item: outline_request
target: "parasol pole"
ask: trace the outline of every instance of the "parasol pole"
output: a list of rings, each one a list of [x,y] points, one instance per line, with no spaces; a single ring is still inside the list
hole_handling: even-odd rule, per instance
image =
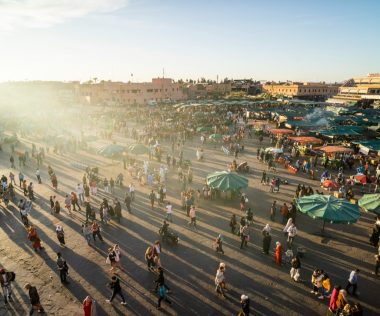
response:
[[[322,235],[324,233],[325,223],[327,221],[323,220]]]

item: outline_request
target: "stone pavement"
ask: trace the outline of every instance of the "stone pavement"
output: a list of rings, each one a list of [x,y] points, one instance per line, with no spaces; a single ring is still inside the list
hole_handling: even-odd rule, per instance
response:
[[[311,184],[316,189],[319,182],[307,179],[302,175],[292,175],[279,167],[278,176],[288,179],[290,184],[282,186],[279,193],[271,195],[267,186],[260,185],[261,170],[265,167],[255,159],[257,140],[247,140],[246,151],[238,161],[248,161],[252,171],[249,175],[249,187],[246,191],[254,214],[254,222],[248,249],[240,250],[240,237],[230,234],[228,223],[233,212],[240,218],[238,201],[201,201],[198,210],[198,233],[188,229],[186,213],[180,209],[180,185],[174,170],[170,173],[167,187],[168,198],[174,205],[174,223],[170,225],[180,236],[179,246],[163,243],[162,263],[166,270],[165,274],[167,282],[173,292],[170,296],[174,306],[163,305],[165,310],[158,312],[155,307],[158,298],[152,291],[155,275],[147,271],[144,256],[146,247],[159,238],[157,233],[165,214],[162,206],[151,210],[148,199],[149,188],[137,186],[137,195],[130,214],[123,210],[122,224],[113,223],[103,227],[104,244],[98,243],[87,246],[80,232],[80,226],[84,219],[83,210],[70,216],[63,210],[59,216],[50,215],[49,196],[53,194],[46,170],[47,163],[51,164],[57,175],[59,184],[59,199],[63,208],[63,194],[71,192],[82,179],[83,171],[72,166],[73,161],[99,166],[101,175],[115,177],[122,169],[122,165],[104,158],[83,152],[61,155],[49,154],[42,172],[43,185],[35,185],[36,199],[30,219],[37,228],[45,249],[40,255],[34,253],[28,240],[17,209],[12,203],[6,210],[2,202],[0,210],[0,265],[17,273],[14,284],[15,302],[6,307],[0,299],[0,315],[25,315],[28,308],[28,298],[23,287],[26,281],[36,285],[48,315],[82,315],[81,304],[86,295],[91,294],[98,301],[98,315],[235,315],[239,310],[239,298],[243,292],[251,298],[251,309],[254,315],[326,315],[328,300],[320,301],[310,294],[310,276],[315,267],[323,268],[330,276],[332,285],[338,283],[344,286],[349,273],[356,266],[362,271],[359,277],[359,300],[366,311],[365,315],[375,315],[379,313],[380,304],[377,299],[379,280],[372,276],[374,248],[368,245],[368,234],[373,221],[372,214],[363,214],[359,222],[354,225],[326,225],[327,238],[316,235],[322,223],[297,213],[298,234],[294,246],[303,245],[308,251],[302,262],[302,283],[294,283],[289,278],[289,266],[275,267],[272,253],[268,257],[261,253],[261,229],[269,220],[269,210],[271,202],[276,199],[279,205],[292,200],[297,183]],[[218,145],[208,145],[204,162],[195,162],[195,151],[198,141],[186,143],[185,159],[191,159],[194,176],[193,188],[202,188],[205,176],[212,171],[225,170],[227,165],[234,158],[225,156]],[[111,276],[105,263],[107,247],[117,242],[122,250],[122,264],[125,270],[119,273],[127,303],[127,307],[121,306],[117,297],[112,307],[104,302],[111,294],[106,285]],[[214,278],[219,262],[226,262],[227,300],[220,299],[214,292]],[[55,265],[55,251],[61,251],[70,266],[69,285],[61,286]],[[279,214],[272,226],[272,249],[277,240],[285,244]],[[67,248],[61,248],[57,242],[54,227],[59,223],[65,228]],[[216,254],[212,248],[213,241],[219,232],[223,234],[225,255]],[[9,175],[9,156],[7,152],[0,152],[0,172]],[[35,164],[29,163],[22,171],[37,184],[34,174]],[[92,204],[98,209],[100,198],[111,195],[100,192],[99,196],[92,200]],[[123,200],[125,189],[117,188],[114,195]],[[123,171],[126,178],[125,185],[133,180]],[[29,143],[29,139],[22,139],[23,143]],[[23,194],[18,190],[18,198]]]

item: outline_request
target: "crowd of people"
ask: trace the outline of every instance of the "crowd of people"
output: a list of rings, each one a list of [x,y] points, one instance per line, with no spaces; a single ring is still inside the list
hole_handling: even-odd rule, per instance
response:
[[[242,127],[237,123],[247,121],[242,108],[229,116],[229,109],[224,109],[217,115],[211,116],[205,121],[200,120],[194,127],[192,111],[181,113],[171,125],[166,122],[174,116],[168,107],[158,112],[147,112],[144,129],[128,129],[125,118],[116,119],[114,131],[149,146],[149,160],[140,161],[130,156],[123,157],[123,170],[115,177],[109,175],[101,176],[99,170],[88,167],[82,178],[67,192],[59,191],[57,175],[51,164],[46,167],[53,192],[49,198],[50,213],[58,218],[80,214],[83,218],[80,231],[86,244],[92,247],[99,247],[98,243],[108,243],[102,233],[110,224],[123,225],[123,206],[129,214],[135,208],[136,190],[135,184],[150,189],[147,198],[152,212],[163,210],[161,232],[167,232],[171,223],[176,222],[176,209],[169,199],[173,192],[168,192],[167,182],[169,177],[175,179],[180,195],[182,211],[188,218],[187,224],[193,233],[198,233],[199,206],[218,198],[218,191],[206,184],[194,185],[193,168],[184,155],[184,148],[187,142],[197,135],[196,128],[207,123],[216,132],[225,133],[229,130],[224,122],[226,116],[232,125],[233,137],[223,138],[224,146],[235,159],[230,166],[232,171],[238,169],[236,160],[245,149],[245,142],[252,137],[252,129]],[[291,201],[282,203],[273,200],[268,217],[268,223],[260,227],[262,252],[266,255],[272,255],[273,262],[277,267],[290,266],[289,276],[295,282],[302,282],[301,264],[302,247],[297,240],[300,229],[296,223],[297,210],[293,199],[314,194],[313,187],[299,184]],[[17,205],[22,223],[26,230],[26,236],[35,252],[44,251],[44,244],[40,237],[38,222],[30,220],[34,204],[42,204],[39,196],[35,194],[35,185],[20,170],[17,183],[13,153],[10,157],[11,169],[9,176],[1,176],[1,198],[6,206],[11,202]],[[347,296],[356,296],[359,269],[352,271],[344,290],[340,285],[333,285],[327,273],[317,268],[312,275],[312,292],[321,300],[329,300],[329,312],[336,315],[362,315],[362,306]],[[225,231],[218,233],[213,243],[213,248],[218,255],[224,256],[224,235],[230,232],[239,236],[239,248],[246,251],[254,241],[251,237],[257,222],[254,218],[254,205],[245,194],[239,194],[240,219],[234,212]],[[162,309],[162,301],[172,306],[171,293],[164,276],[163,254],[160,240],[154,240],[146,249],[144,256],[148,271],[154,273],[153,281],[155,285],[153,292],[157,294],[157,308]],[[122,262],[124,254],[117,243],[107,249],[105,264],[109,265],[110,281],[107,285],[113,292],[106,303],[112,304],[115,297],[120,297],[122,305],[127,305],[128,298],[124,295],[120,273],[125,272]],[[261,183],[268,186],[271,198],[288,182],[277,175],[278,153],[260,148],[256,151],[259,162],[268,165],[262,172]],[[61,223],[54,226],[53,232],[61,249],[55,253],[56,269],[62,284],[69,284],[70,262],[65,261],[66,227]],[[49,150],[36,149],[33,145],[32,155],[36,160],[35,178],[39,186],[46,183],[41,175],[49,158]],[[219,262],[215,278],[215,292],[223,299],[229,298],[226,277],[226,263]],[[5,302],[9,304],[12,300],[12,284],[15,280],[15,273],[1,268],[0,273]],[[36,286],[29,283],[24,286],[29,295],[31,307],[30,314],[44,311]],[[82,302],[84,316],[94,316],[99,303],[89,294]],[[244,292],[240,297],[240,307],[237,313],[241,316],[249,316],[251,300]],[[314,159],[295,162],[298,170],[309,174],[318,161]],[[272,138],[271,142],[283,150],[289,149],[291,153],[295,150],[287,140]],[[374,247],[378,247],[380,223],[378,218],[370,240]],[[279,214],[284,238],[274,237],[273,226]],[[58,154],[77,146],[75,141],[66,146],[59,146],[52,152]],[[170,147],[164,160],[161,142],[166,142]],[[207,139],[202,134],[201,147],[203,154],[207,149]],[[380,253],[375,255],[375,274],[378,275]],[[19,166],[24,167],[29,155],[23,155]],[[349,166],[350,157],[342,158]],[[141,115],[135,115],[136,122],[140,122]],[[338,177],[341,182],[342,172],[339,168]],[[261,133],[258,138],[261,145],[263,138]],[[299,155],[296,150],[293,156],[298,159]],[[127,179],[131,182],[128,186],[123,182]],[[318,163],[327,166],[326,160]],[[156,158],[157,164],[151,163]],[[195,152],[193,159],[198,158]],[[371,172],[367,167],[367,175]]]

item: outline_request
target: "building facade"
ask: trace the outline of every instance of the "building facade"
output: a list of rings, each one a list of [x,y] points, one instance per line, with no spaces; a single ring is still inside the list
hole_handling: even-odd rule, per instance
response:
[[[354,102],[367,103],[380,102],[380,73],[375,73],[373,74],[369,74],[364,77],[360,77],[347,80],[339,89],[338,93],[330,99],[328,101],[332,103],[356,103]]]
[[[193,83],[187,84],[183,87],[183,91],[189,99],[206,98],[216,98],[224,96],[230,93],[232,87],[231,83],[215,83],[217,82],[209,83]]]
[[[156,78],[151,80],[153,82],[136,83],[130,82],[126,83],[122,82],[102,81],[98,83],[83,83],[76,86],[77,94],[80,102],[95,105],[110,105],[117,106],[137,104],[141,105],[171,101],[179,101],[186,98],[179,83],[175,83],[172,79],[166,78]]]
[[[321,83],[308,83],[270,83],[264,84],[262,88],[264,92],[268,93],[274,96],[279,95],[291,98],[296,98],[310,100],[324,100],[338,93],[339,85],[332,85]]]

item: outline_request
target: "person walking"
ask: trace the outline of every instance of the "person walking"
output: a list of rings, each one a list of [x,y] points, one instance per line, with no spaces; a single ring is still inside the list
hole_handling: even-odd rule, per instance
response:
[[[189,213],[190,221],[188,224],[189,226],[193,226],[195,230],[196,231],[197,231],[196,220],[196,213],[195,206],[191,206]]]
[[[96,302],[92,297],[88,295],[84,300],[82,304],[84,315],[85,316],[97,316],[96,306]]]
[[[81,205],[85,202],[84,194],[84,190],[83,185],[82,185],[79,183],[78,182],[76,190],[77,196]]]
[[[154,271],[154,267],[153,252],[153,248],[152,246],[148,246],[145,253],[145,259],[147,263],[148,269],[150,271]]]
[[[43,248],[41,245],[41,241],[37,233],[37,231],[35,227],[33,226],[29,226],[28,231],[28,236],[27,238],[32,242],[32,246],[35,251],[37,251],[37,249],[41,251]]]
[[[225,274],[224,276],[225,269],[225,265],[224,263],[220,263],[219,267],[217,270],[215,278],[215,292],[219,294],[224,298],[226,299],[225,292],[224,294],[225,284]]]
[[[106,300],[107,303],[111,304],[116,295],[120,296],[120,297],[122,300],[121,304],[124,305],[126,305],[125,299],[120,285],[120,280],[116,276],[112,276],[111,281],[108,285],[112,290],[112,294],[110,298],[111,299]]]
[[[267,181],[267,175],[265,170],[263,170],[261,180],[261,184],[262,184],[266,185]]]
[[[24,287],[28,292],[29,297],[31,305],[31,308],[29,312],[29,316],[33,315],[34,311],[36,310],[40,313],[44,313],[44,309],[40,302],[40,298],[36,287],[32,286],[30,283],[26,283]]]
[[[375,272],[373,274],[377,276],[378,276],[378,271],[380,267],[380,255],[378,254],[374,256],[375,260]]]
[[[92,229],[90,224],[86,221],[86,223],[82,224],[82,233],[84,237],[87,242],[88,245],[90,245],[91,239]]]
[[[4,269],[0,269],[0,284],[2,288],[4,297],[4,300],[5,304],[12,300],[12,289],[11,282],[15,280],[15,276],[16,276],[14,272],[7,271]]]
[[[63,283],[68,284],[67,277],[69,268],[68,267],[65,259],[63,259],[62,254],[59,252],[57,252],[57,257],[56,261],[57,267],[59,271],[61,283]]]
[[[295,282],[299,282],[301,265],[301,262],[298,255],[294,256],[291,261],[291,266],[290,275],[291,279],[295,281]]]
[[[354,297],[356,294],[358,279],[358,273],[361,271],[358,269],[354,269],[356,270],[351,271],[350,276],[349,274],[348,282],[346,286],[346,291],[349,295],[350,294],[349,290],[352,286],[352,289],[353,287],[352,294]]]
[[[81,208],[78,203],[78,198],[75,192],[71,192],[71,204],[73,208],[73,211],[76,211],[76,206],[78,206],[80,212],[81,210]]]
[[[263,237],[263,253],[268,255],[269,253],[270,246],[271,244],[271,240],[272,238],[269,231],[268,230],[264,230],[262,231]]]
[[[237,225],[236,215],[234,213],[231,217],[229,225],[231,229],[231,233],[234,234],[235,234],[236,225]]]
[[[164,269],[163,268],[159,266],[157,269],[158,273],[158,275],[155,281],[154,280],[155,284],[154,292],[158,292],[156,291],[161,287],[165,287],[165,288],[170,294],[171,290],[170,289],[165,282],[164,271]]]
[[[151,202],[151,207],[152,211],[154,209],[154,205],[155,199],[156,198],[155,194],[153,190],[151,190],[151,193],[149,194],[150,204]]]
[[[224,254],[223,247],[223,239],[221,234],[219,234],[215,240],[214,245],[215,243],[215,250],[217,253],[220,252],[223,254]]]
[[[270,215],[270,219],[271,221],[275,221],[276,209],[276,201],[277,200],[273,201],[272,206],[271,204]]]
[[[159,296],[158,300],[157,309],[161,310],[161,303],[163,300],[169,304],[170,305],[173,303],[168,299],[167,294],[168,291],[167,290],[165,287],[166,286],[160,286],[159,291]]]
[[[244,294],[242,295],[241,296],[241,301],[240,299],[241,309],[239,315],[248,316],[249,316],[250,310],[250,301],[248,296]]]
[[[281,266],[282,262],[282,246],[280,242],[278,241],[276,242],[275,257],[275,263],[280,266]]]
[[[120,203],[116,197],[114,203],[114,208],[113,206],[115,216],[118,223],[121,223],[122,213],[122,208]]]
[[[249,227],[246,223],[241,229],[240,233],[241,241],[240,249],[243,249],[243,246],[248,246],[249,236]]]
[[[100,229],[101,230],[99,225],[95,219],[92,224],[92,234],[94,242],[96,241],[96,236],[98,236],[99,240],[102,242],[104,242],[102,237],[100,233]]]
[[[165,219],[171,222],[173,222],[172,217],[173,209],[172,204],[168,201],[166,205],[166,215]]]
[[[295,237],[296,237],[297,233],[297,229],[293,222],[292,222],[288,228],[287,231],[288,236],[287,239],[287,249],[292,249],[293,242]]]
[[[284,203],[280,210],[282,217],[282,224],[285,224],[288,218],[288,214],[289,210],[287,205],[288,204]]]
[[[19,185],[21,189],[24,180],[24,176],[22,172],[20,171],[18,175],[19,181]]]
[[[135,197],[135,187],[133,183],[132,182],[129,186],[129,192],[131,199],[132,203],[134,201]]]
[[[119,260],[118,254],[116,253],[112,247],[108,249],[108,253],[106,261],[106,263],[111,265],[111,269],[109,271],[113,273],[115,272],[117,265],[117,263]]]
[[[35,173],[39,184],[43,183],[42,182],[39,168],[37,168],[36,171],[36,173]]]
[[[57,238],[59,242],[62,247],[66,247],[65,244],[65,234],[62,226],[58,225],[56,227],[56,232]]]
[[[131,213],[131,207],[132,199],[130,194],[126,193],[125,199],[125,203],[128,213]]]

